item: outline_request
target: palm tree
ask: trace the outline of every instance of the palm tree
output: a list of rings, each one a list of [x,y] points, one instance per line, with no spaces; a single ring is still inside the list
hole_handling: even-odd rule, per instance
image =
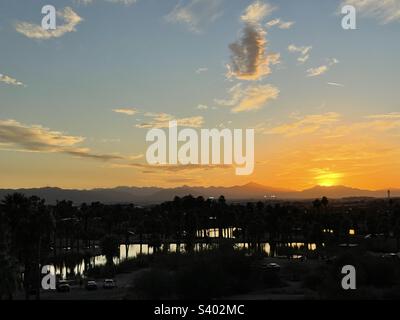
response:
[[[112,234],[108,234],[101,239],[100,244],[101,249],[106,258],[106,261],[107,265],[112,266],[113,264],[113,258],[118,255],[119,251],[119,240],[117,236]]]
[[[17,267],[15,259],[11,256],[10,251],[10,232],[8,224],[4,212],[0,209],[0,301],[3,297],[12,300],[13,294],[16,290],[17,286]]]
[[[2,203],[6,217],[10,225],[11,239],[11,252],[13,252],[18,260],[24,267],[24,285],[26,298],[29,299],[29,291],[34,288],[36,292],[36,298],[40,300],[40,265],[47,256],[50,251],[50,239],[52,231],[54,230],[55,222],[51,213],[45,205],[44,200],[34,197],[28,198],[19,193],[15,193],[6,196]]]
[[[320,199],[315,199],[313,202],[313,207],[319,211],[321,207],[322,204]]]

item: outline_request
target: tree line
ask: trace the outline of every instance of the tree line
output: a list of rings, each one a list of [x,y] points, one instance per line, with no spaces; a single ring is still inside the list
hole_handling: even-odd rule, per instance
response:
[[[301,238],[304,243],[315,243],[318,249],[323,243],[349,241],[349,230],[353,229],[356,234],[382,234],[385,238],[394,237],[400,244],[400,206],[398,202],[378,199],[352,204],[330,201],[325,197],[311,201],[265,201],[242,203],[228,203],[222,195],[216,199],[190,196],[176,197],[171,201],[164,202],[153,206],[143,207],[132,204],[103,204],[99,202],[88,204],[74,205],[71,201],[63,200],[53,205],[46,204],[44,200],[37,197],[27,197],[19,193],[15,193],[6,196],[0,203],[0,298],[11,298],[18,287],[22,285],[27,299],[32,291],[40,298],[40,266],[48,263],[51,258],[70,252],[89,252],[97,243],[109,262],[117,254],[120,244],[128,244],[134,241],[151,245],[156,251],[169,242],[186,245],[186,252],[191,253],[196,243],[200,241],[207,242],[210,237],[206,230],[213,229],[218,230],[219,238],[231,237],[247,244],[257,252],[263,242],[274,244],[294,241]]]

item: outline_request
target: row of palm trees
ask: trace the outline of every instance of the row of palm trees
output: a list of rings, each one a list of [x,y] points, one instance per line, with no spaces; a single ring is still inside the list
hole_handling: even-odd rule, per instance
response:
[[[76,206],[72,202],[63,200],[54,205],[46,205],[44,200],[15,193],[5,197],[0,206],[0,297],[11,297],[20,282],[28,299],[30,292],[35,292],[37,298],[40,298],[40,266],[54,259],[72,252],[92,255],[96,254],[96,248],[100,247],[108,262],[119,252],[119,244],[129,244],[133,242],[146,243],[153,246],[155,252],[164,244],[167,249],[170,242],[175,242],[179,249],[181,243],[185,243],[188,253],[192,252],[197,242],[207,243],[210,239],[207,233],[208,229],[217,229],[220,238],[229,235],[257,250],[265,242],[272,244],[289,242],[301,240],[305,243],[315,243],[318,249],[322,243],[348,241],[349,229],[354,229],[356,233],[380,233],[400,239],[400,203],[387,203],[383,200],[370,201],[367,205],[363,204],[351,206],[339,203],[330,203],[326,197],[311,202],[284,202],[227,203],[223,195],[217,199],[187,196],[149,207],[140,207],[130,204],[106,205],[98,202]]]

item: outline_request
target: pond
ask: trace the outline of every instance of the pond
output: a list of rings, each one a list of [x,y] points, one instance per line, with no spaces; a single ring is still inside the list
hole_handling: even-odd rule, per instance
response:
[[[86,271],[95,267],[106,265],[106,258],[103,254],[80,259],[79,263],[63,261],[57,264],[53,264],[54,272],[63,279],[76,276],[80,276],[84,277]],[[150,255],[154,252],[153,247],[147,244],[131,244],[127,246],[125,244],[121,244],[119,248],[119,256],[113,258],[114,265],[117,265],[126,259],[134,258],[141,254],[146,255]],[[271,253],[271,245],[268,243],[262,243],[260,250],[268,256],[279,254],[280,249],[287,249],[311,251],[316,250],[316,244],[307,244],[299,242],[294,242],[290,243],[281,243],[276,245],[275,252]],[[169,245],[168,252],[185,252],[185,244],[179,244],[173,243]],[[234,246],[239,249],[249,249],[248,243],[238,243]],[[195,251],[205,250],[206,246],[205,244],[196,244],[194,248]],[[301,257],[297,254],[293,254],[292,258]],[[168,250],[162,246],[158,251]]]

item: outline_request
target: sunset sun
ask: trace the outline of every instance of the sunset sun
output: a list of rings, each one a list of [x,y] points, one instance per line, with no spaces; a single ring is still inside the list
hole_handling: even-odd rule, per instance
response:
[[[342,173],[334,172],[333,172],[328,169],[314,169],[315,177],[316,178],[314,178],[318,185],[326,187],[329,187],[334,186],[339,184],[343,175]]]

